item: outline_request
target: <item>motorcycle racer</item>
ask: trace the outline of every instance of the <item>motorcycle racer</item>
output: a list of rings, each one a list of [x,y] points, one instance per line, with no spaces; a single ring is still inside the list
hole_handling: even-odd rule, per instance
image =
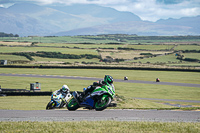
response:
[[[103,87],[101,88],[112,87],[114,89],[115,89],[113,83],[113,77],[109,75],[105,75],[104,80],[105,81],[100,80],[96,82],[93,82],[93,85],[88,86],[84,91],[82,94],[82,95],[79,96],[79,100],[82,101],[84,100],[85,96],[86,96],[90,93],[98,86]]]
[[[62,99],[66,99],[65,98],[70,91],[69,87],[67,85],[63,85],[62,88],[53,92],[54,95],[62,94],[63,98],[62,96]]]
[[[105,109],[111,105],[112,105],[111,103],[115,96],[115,89],[113,83],[113,79],[111,76],[107,75],[106,74],[103,81],[100,80],[99,82],[94,82],[93,85],[88,86],[86,90],[82,92],[75,91],[72,93],[72,97],[69,101],[67,105],[67,109],[70,111],[74,111],[81,107],[85,107],[85,109],[94,109],[97,111],[101,111]]]

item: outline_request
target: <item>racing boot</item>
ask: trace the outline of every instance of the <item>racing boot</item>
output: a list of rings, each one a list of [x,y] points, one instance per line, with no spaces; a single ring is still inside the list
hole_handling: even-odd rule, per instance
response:
[[[79,103],[80,102],[83,102],[84,100],[85,95],[84,92],[80,94],[78,98]]]

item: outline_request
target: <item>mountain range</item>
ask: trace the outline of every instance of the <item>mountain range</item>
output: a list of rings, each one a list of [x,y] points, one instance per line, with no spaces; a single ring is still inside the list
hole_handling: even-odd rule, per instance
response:
[[[34,4],[26,3],[19,3],[14,5],[7,8],[0,7],[0,32],[10,33],[17,34],[21,36],[60,36],[83,35],[111,34],[126,34],[149,35],[200,35],[200,24],[199,26],[200,19],[200,15],[195,17],[186,17],[178,19],[172,19],[172,18],[164,20],[162,19],[155,22],[145,21],[141,20],[138,16],[130,12],[126,12],[118,11],[112,8],[108,7],[104,7],[96,5],[91,5],[79,4],[67,6],[63,5],[48,5],[43,6]]]

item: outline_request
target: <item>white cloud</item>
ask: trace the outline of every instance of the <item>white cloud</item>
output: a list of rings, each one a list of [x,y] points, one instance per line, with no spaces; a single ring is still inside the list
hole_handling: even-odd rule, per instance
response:
[[[194,16],[199,15],[200,9],[198,8],[185,8],[187,9],[182,9],[181,8],[180,13],[182,13],[182,15],[190,16]]]
[[[183,1],[179,3],[175,4],[168,4],[160,3],[155,0],[144,0],[140,1],[133,1],[128,4],[112,6],[116,9],[122,11],[129,11],[137,15],[142,19],[144,20],[155,21],[159,19],[176,18],[187,17],[191,16],[195,16],[200,15],[200,2],[196,0],[189,0]]]
[[[133,13],[137,15],[142,19],[144,20],[155,21],[159,19],[176,18],[194,16],[200,15],[200,1],[198,0],[176,0],[176,2],[167,0],[0,0],[0,4],[3,5],[7,2],[9,3],[13,3],[21,1],[31,2],[35,2],[41,4],[48,4],[59,3],[68,5],[75,4],[95,4],[103,6],[115,8],[116,10],[123,11],[128,11]]]
[[[75,4],[91,4],[106,5],[121,4],[128,2],[128,0],[105,0],[107,1],[103,0],[33,0],[39,3],[45,4],[60,3],[68,5]],[[30,0],[25,0],[28,1]]]

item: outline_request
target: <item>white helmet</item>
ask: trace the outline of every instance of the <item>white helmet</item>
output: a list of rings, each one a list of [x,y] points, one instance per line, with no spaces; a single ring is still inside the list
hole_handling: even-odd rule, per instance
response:
[[[62,87],[62,91],[65,92],[66,92],[70,91],[69,87],[67,85],[63,85]]]

